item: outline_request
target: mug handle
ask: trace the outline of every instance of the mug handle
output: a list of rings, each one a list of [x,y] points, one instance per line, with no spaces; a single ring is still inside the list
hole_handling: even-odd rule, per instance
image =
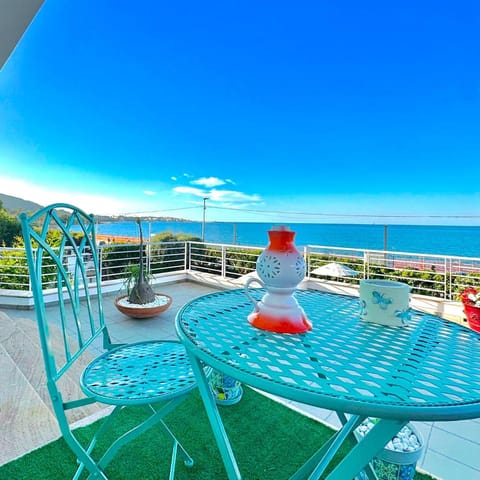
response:
[[[248,290],[249,290],[250,284],[255,282],[259,284],[261,287],[265,287],[265,286],[264,282],[256,278],[253,277],[246,280],[245,284],[244,289],[247,296],[255,307],[255,310],[258,310],[258,305],[257,307],[258,302],[253,297]]]

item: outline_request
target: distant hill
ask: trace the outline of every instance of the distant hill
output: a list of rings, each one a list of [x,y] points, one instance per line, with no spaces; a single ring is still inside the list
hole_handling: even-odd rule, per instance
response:
[[[31,201],[25,200],[21,198],[0,193],[0,200],[8,214],[16,216],[23,212],[32,213],[43,207],[43,206]],[[118,216],[95,215],[96,220],[101,223],[106,222],[112,222],[131,221],[136,217],[122,215]],[[191,221],[186,219],[171,217],[142,216],[142,219],[146,221],[164,221],[187,222]]]
[[[22,198],[12,196],[0,193],[0,200],[3,204],[3,208],[11,215],[17,215],[23,212],[33,212],[43,207],[42,206],[34,202],[22,199]]]

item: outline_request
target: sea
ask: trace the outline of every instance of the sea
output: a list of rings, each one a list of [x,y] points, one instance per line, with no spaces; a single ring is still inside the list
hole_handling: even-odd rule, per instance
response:
[[[445,226],[357,224],[294,223],[285,225],[295,233],[295,244],[297,248],[307,245],[327,246],[390,251],[469,257],[480,257],[480,226]],[[206,222],[204,226],[204,238],[205,242],[264,247],[268,244],[268,230],[278,228],[279,224],[265,223],[231,222]],[[142,223],[142,232],[146,237],[165,232],[189,234],[202,238],[202,222],[153,221]],[[97,224],[97,233],[106,235],[138,237],[138,227],[134,220],[130,222],[103,223]]]

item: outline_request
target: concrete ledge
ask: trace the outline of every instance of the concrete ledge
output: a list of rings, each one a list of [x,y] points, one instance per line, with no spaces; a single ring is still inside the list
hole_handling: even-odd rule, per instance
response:
[[[236,278],[226,278],[218,275],[195,271],[181,271],[158,274],[153,277],[152,286],[162,285],[186,281],[190,281],[220,289],[229,289],[242,288],[247,278],[255,276],[255,272]],[[443,318],[468,327],[461,302],[444,300],[439,298],[412,294],[410,304],[413,309],[439,316]],[[302,289],[310,288],[331,293],[355,296],[359,296],[359,285],[347,284],[340,282],[320,280],[306,277],[297,288]],[[34,304],[32,291],[21,291],[0,289],[0,307],[19,309],[34,309]],[[122,293],[124,280],[113,280],[102,283],[102,294],[108,294],[113,292]],[[46,304],[57,302],[56,291],[52,289],[44,292]]]
[[[34,304],[33,293],[30,291],[14,290],[0,289],[0,307],[15,309],[34,309]],[[187,271],[181,271],[179,272],[160,274],[155,275],[152,281],[152,286],[170,283],[174,283],[188,280],[188,276]],[[113,280],[102,283],[102,294],[108,294],[114,292],[121,293],[124,282],[123,280]],[[45,304],[53,304],[58,302],[57,293],[57,289],[45,289],[44,294]],[[90,293],[95,294],[95,284],[92,284]],[[84,295],[80,294],[81,298]]]

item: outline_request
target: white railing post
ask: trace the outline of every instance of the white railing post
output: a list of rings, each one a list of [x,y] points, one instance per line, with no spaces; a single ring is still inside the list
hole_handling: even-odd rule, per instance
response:
[[[102,262],[103,252],[103,245],[101,245],[97,244],[97,248],[98,266],[98,273],[100,281],[101,283],[102,279],[103,261]]]
[[[309,277],[310,277],[311,268],[310,261],[309,252],[309,248],[308,246],[304,246],[303,249],[303,256],[305,260],[306,264],[306,276]]]
[[[226,276],[226,249],[225,245],[222,245],[221,250],[221,274],[222,278],[225,278]]]
[[[447,257],[444,257],[444,297],[445,301],[450,295],[450,300],[452,300],[451,295],[452,297],[452,263],[450,258],[450,262]],[[447,282],[447,278],[449,279],[448,284]]]
[[[147,271],[150,275],[151,271],[151,265],[152,261],[151,256],[151,237],[149,237],[147,244],[146,254],[147,258]]]

